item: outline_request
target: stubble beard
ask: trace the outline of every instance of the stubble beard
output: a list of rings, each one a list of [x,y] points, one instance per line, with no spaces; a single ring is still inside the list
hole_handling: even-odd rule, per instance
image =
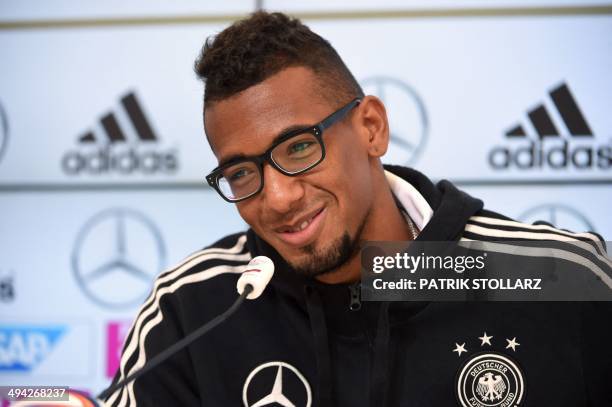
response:
[[[289,262],[292,268],[299,274],[309,277],[314,277],[329,273],[337,269],[346,263],[359,253],[362,232],[365,222],[366,216],[360,225],[354,237],[351,237],[348,231],[344,231],[342,235],[335,240],[325,249],[318,250],[313,243],[300,248],[307,255],[306,259],[299,262]]]

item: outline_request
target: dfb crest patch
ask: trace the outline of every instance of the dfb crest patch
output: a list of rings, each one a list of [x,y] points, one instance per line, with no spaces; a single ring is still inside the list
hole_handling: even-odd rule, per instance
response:
[[[496,352],[484,352],[475,355],[469,359],[458,372],[456,386],[456,395],[461,406],[466,407],[519,407],[524,399],[525,387],[524,375],[516,362],[507,356]]]

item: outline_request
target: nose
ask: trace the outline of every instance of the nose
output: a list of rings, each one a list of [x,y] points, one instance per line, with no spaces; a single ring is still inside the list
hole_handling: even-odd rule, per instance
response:
[[[283,174],[268,164],[264,164],[263,173],[264,184],[261,192],[266,208],[280,214],[284,214],[296,209],[300,201],[304,196],[304,187],[300,179],[300,176],[292,177]]]

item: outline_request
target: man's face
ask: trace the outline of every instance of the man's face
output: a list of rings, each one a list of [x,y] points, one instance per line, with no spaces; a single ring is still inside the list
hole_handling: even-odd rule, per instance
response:
[[[236,204],[240,214],[258,235],[274,247],[285,260],[297,270],[310,275],[316,275],[335,268],[348,259],[353,253],[361,231],[366,223],[372,201],[371,162],[363,140],[365,132],[359,129],[359,105],[342,120],[324,131],[323,140],[326,150],[326,157],[320,164],[307,172],[293,177],[284,175],[268,164],[263,165],[264,188],[259,194]],[[206,109],[205,118],[207,132],[211,146],[220,164],[237,155],[259,155],[268,149],[276,136],[295,126],[306,127],[317,123],[349,101],[343,101],[336,105],[317,94],[316,78],[311,70],[301,67],[285,69],[261,83],[227,99],[214,103]]]

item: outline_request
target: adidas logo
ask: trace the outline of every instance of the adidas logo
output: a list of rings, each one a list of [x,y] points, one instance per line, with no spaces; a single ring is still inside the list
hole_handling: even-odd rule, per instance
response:
[[[110,112],[103,115],[100,120],[100,125],[103,132],[96,134],[92,131],[87,131],[78,138],[78,149],[71,150],[65,153],[61,161],[62,170],[68,175],[105,175],[114,173],[123,175],[138,174],[150,175],[163,173],[168,174],[175,173],[178,168],[178,155],[176,149],[162,150],[158,147],[158,139],[138,100],[135,93],[131,92],[123,96],[120,100],[126,119],[130,126],[121,126],[116,113]]]
[[[488,157],[489,165],[496,170],[515,168],[526,170],[547,168],[556,170],[572,168],[583,169],[609,169],[612,165],[612,145],[595,145],[595,138],[590,126],[566,83],[562,83],[548,93],[561,120],[554,120],[544,104],[540,104],[526,113],[536,134],[534,137],[529,137],[522,124],[517,124],[505,133],[505,138],[509,144],[502,146],[495,146],[490,152]],[[558,130],[565,128],[567,132],[564,137],[563,131]]]

